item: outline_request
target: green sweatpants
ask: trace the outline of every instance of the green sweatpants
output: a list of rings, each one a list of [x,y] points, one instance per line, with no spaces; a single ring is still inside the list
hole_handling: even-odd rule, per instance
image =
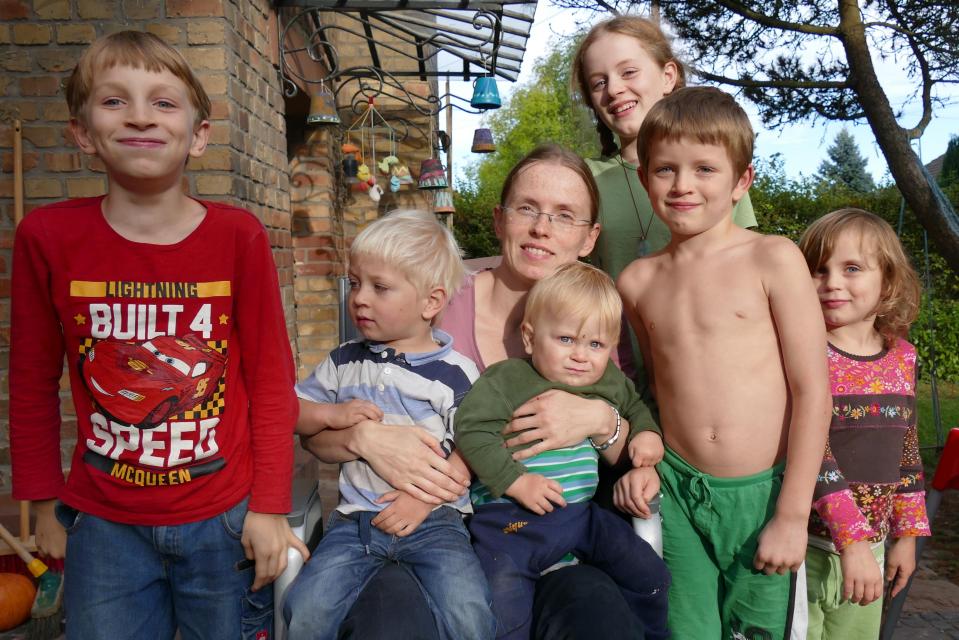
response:
[[[784,464],[751,476],[731,478],[718,478],[701,473],[667,447],[663,461],[658,467],[662,481],[663,496],[661,506],[664,558],[672,576],[669,598],[669,626],[675,640],[778,640],[789,638],[795,590],[795,574],[768,576],[752,567],[758,536],[773,515],[781,486]]]
[[[839,555],[811,546],[807,550],[806,560],[808,605],[809,611],[808,640],[874,640],[879,637],[882,611],[882,598],[866,606],[862,606],[846,601],[842,601],[843,579]],[[874,547],[873,552],[881,570],[884,566],[884,548],[881,544]]]

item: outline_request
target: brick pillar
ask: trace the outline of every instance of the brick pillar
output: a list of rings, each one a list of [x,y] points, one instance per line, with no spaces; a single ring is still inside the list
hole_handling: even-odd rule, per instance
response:
[[[0,113],[13,113],[23,121],[26,210],[63,198],[99,195],[107,189],[101,164],[78,151],[66,131],[68,114],[61,87],[83,49],[97,37],[120,29],[142,29],[156,34],[183,52],[213,101],[211,142],[202,158],[189,162],[186,181],[191,192],[204,199],[226,201],[250,209],[266,224],[274,251],[291,340],[295,340],[292,247],[286,131],[284,103],[276,70],[278,46],[275,15],[269,0],[0,0]],[[13,230],[12,130],[8,123],[0,123],[0,381],[0,494],[9,493],[9,461],[6,382],[9,332],[9,269]],[[64,392],[64,467],[75,438],[68,393]]]

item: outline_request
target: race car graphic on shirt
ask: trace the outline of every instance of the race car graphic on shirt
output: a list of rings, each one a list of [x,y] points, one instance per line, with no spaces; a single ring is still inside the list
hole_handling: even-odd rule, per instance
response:
[[[111,420],[143,429],[153,429],[171,417],[201,406],[208,401],[217,389],[226,365],[226,357],[193,334],[182,336],[159,336],[143,342],[121,341],[110,339],[102,340],[94,344],[80,361],[81,375],[95,403]]]

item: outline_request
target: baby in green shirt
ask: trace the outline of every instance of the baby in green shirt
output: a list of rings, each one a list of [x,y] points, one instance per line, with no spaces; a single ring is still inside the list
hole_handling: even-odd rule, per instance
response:
[[[669,576],[664,564],[648,544],[636,536],[625,520],[590,501],[598,483],[598,454],[615,464],[626,446],[633,465],[643,469],[645,490],[637,494],[650,498],[660,486],[653,465],[663,457],[663,446],[655,420],[630,381],[609,360],[619,336],[623,305],[610,278],[598,269],[578,262],[565,265],[533,286],[527,302],[522,327],[524,344],[531,359],[510,359],[489,367],[474,385],[457,412],[456,446],[480,480],[471,489],[476,512],[469,525],[476,551],[493,590],[493,609],[498,621],[498,638],[529,638],[534,584],[541,573],[570,553],[608,573],[620,587],[628,603],[646,627],[647,638],[666,638],[666,598]],[[512,418],[514,410],[535,395],[554,389],[606,400],[617,417],[617,431],[603,443],[587,438],[574,446],[543,452],[521,463],[512,459],[512,453],[525,447],[505,448],[502,430]],[[630,421],[630,438],[621,438],[621,417]]]

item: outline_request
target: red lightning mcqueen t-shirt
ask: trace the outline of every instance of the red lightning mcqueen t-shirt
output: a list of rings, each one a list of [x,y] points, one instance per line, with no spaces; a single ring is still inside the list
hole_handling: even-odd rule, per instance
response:
[[[265,229],[249,211],[217,203],[203,202],[208,214],[187,238],[171,246],[136,243],[123,238],[108,225],[101,212],[101,197],[55,203],[32,211],[19,226],[14,247],[10,371],[10,427],[14,498],[36,500],[57,496],[76,509],[118,522],[149,525],[178,524],[213,517],[250,495],[250,510],[280,514],[289,511],[292,467],[292,433],[297,414],[294,367],[284,321],[274,261]],[[60,456],[60,418],[58,390],[65,355],[79,429],[69,477],[64,487]]]

